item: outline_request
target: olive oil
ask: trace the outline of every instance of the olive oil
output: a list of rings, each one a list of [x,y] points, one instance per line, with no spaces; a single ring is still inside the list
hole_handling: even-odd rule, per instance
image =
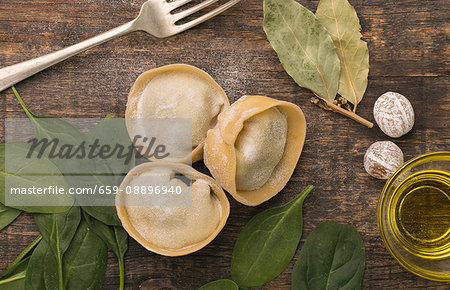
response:
[[[412,174],[402,181],[395,189],[391,199],[391,204],[389,212],[389,217],[393,230],[394,237],[404,249],[416,256],[429,259],[443,259],[450,256],[450,172],[438,170],[424,170]]]

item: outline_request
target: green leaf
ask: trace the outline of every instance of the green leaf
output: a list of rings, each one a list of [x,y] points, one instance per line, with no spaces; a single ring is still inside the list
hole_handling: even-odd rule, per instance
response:
[[[26,257],[16,264],[7,268],[0,276],[0,280],[5,280],[5,279],[16,275],[23,272],[27,269],[30,258],[31,257]]]
[[[44,238],[38,245],[32,254],[26,271],[25,284],[25,289],[29,290],[58,289],[62,289],[63,284],[62,277],[59,276],[58,265],[57,259],[55,255],[48,244]]]
[[[28,246],[19,256],[15,261],[8,266],[7,270],[0,275],[0,290],[13,289],[18,290],[25,289],[25,277],[26,273],[31,257],[24,258],[27,253],[32,250],[37,243],[39,243],[41,236],[40,236]]]
[[[199,288],[199,290],[239,290],[239,288],[237,284],[234,281],[226,279],[221,279],[223,280],[219,280],[208,283]]]
[[[64,256],[63,261],[64,285],[65,289],[101,289],[105,276],[108,256],[107,252],[107,248],[105,244],[87,225],[86,221],[82,220],[72,241]]]
[[[360,236],[355,228],[348,225],[344,225],[329,221],[325,221],[320,224],[308,237],[300,252],[299,257],[294,267],[292,277],[292,289],[360,289],[363,278],[365,263],[365,255],[364,246]]]
[[[64,213],[54,214],[36,214],[34,217],[39,230],[43,237],[52,249],[55,254],[63,254],[67,249],[77,229],[81,219],[80,207],[74,206],[68,211]]]
[[[1,203],[0,204],[0,214],[7,211],[8,209],[8,207],[7,207]]]
[[[50,141],[54,139],[60,140],[55,148],[57,153],[60,150],[61,146],[68,145],[78,145],[84,140],[84,136],[80,131],[67,121],[57,118],[45,116],[38,116],[32,113],[27,107],[14,87],[12,87],[14,94],[28,117],[34,126],[36,139],[41,140],[45,138]],[[71,158],[69,163],[65,158],[53,158],[52,160],[63,174],[72,173],[84,173],[85,159],[81,160],[77,158]],[[68,185],[75,185],[71,184]]]
[[[313,188],[313,186],[307,186],[301,193],[290,202],[282,206],[266,210],[253,217],[241,232],[233,250],[231,266],[231,278],[242,288],[247,288],[255,286],[259,286],[270,281],[279,275],[287,266],[294,255],[301,237],[303,224],[302,215],[302,209],[303,201]]]
[[[115,207],[103,206],[84,206],[81,208],[91,216],[95,218],[108,225],[115,226],[121,226],[121,222],[119,218],[118,217]]]
[[[106,118],[86,134],[87,143],[91,143],[98,139],[101,144],[119,144],[126,148],[131,148],[132,144],[127,132],[125,121],[123,118]],[[111,158],[105,159],[98,158],[94,159],[95,168],[93,172],[111,173],[112,174],[97,176],[91,180],[92,185],[99,184],[103,186],[119,186],[124,178],[125,173],[129,172],[135,165],[135,156],[131,153],[129,163],[125,162],[124,158],[117,158],[117,155],[111,156]],[[83,205],[83,209],[91,216],[100,221],[108,225],[117,226],[121,226],[121,222],[117,215],[115,206],[89,206]],[[115,195],[104,195],[100,197],[106,199],[111,199],[111,204],[114,204]],[[90,197],[89,204],[95,204],[98,200],[101,204],[101,199],[94,200]],[[123,174],[113,174],[118,172]],[[97,153],[97,149],[94,153]],[[79,198],[83,198],[81,195]]]
[[[128,248],[128,235],[122,226],[109,226],[91,217],[86,213],[84,211],[84,216],[90,228],[104,241],[108,248],[114,252],[118,259],[120,276],[120,289],[124,289],[124,256]]]
[[[0,144],[0,202],[5,204],[6,187],[5,180],[8,176],[8,188],[21,188],[30,189],[34,187],[43,189],[52,186],[56,186],[60,188],[67,188],[67,184],[65,179],[57,167],[50,160],[43,156],[40,159],[33,155],[29,158],[26,158],[30,148],[30,144],[18,141],[5,144]],[[11,202],[9,202],[8,206],[28,212],[39,213],[56,213],[68,211],[74,202],[74,198],[69,195],[62,195],[52,196],[52,206],[10,205],[11,204],[20,204],[24,202],[23,195],[11,195],[8,197]],[[30,204],[36,204],[38,203],[45,204],[49,197],[46,195],[33,195],[31,200],[27,194],[28,200]],[[7,167],[5,162],[8,162]]]
[[[343,97],[356,106],[363,98],[368,83],[369,61],[369,53],[367,43],[361,39],[361,28],[358,16],[353,6],[346,0],[321,0],[316,11],[316,17],[328,31],[332,38],[341,64],[341,69],[338,93]]]
[[[26,271],[22,271],[10,277],[0,280],[0,290],[12,290],[12,289],[16,290],[20,290],[25,289],[25,279]]]
[[[0,275],[0,290],[13,290],[11,289],[18,290],[25,289],[25,279],[26,271],[31,257],[27,257],[13,265],[10,265],[7,270]]]
[[[87,144],[92,144],[97,138],[101,144],[112,146],[120,144],[126,149],[132,147],[132,143],[128,135],[124,118],[112,118],[108,117],[94,127],[85,135],[83,134],[71,124],[61,119],[55,118],[37,116],[29,110],[15,89],[13,88],[15,95],[28,117],[32,122],[35,128],[36,137],[40,140],[44,138],[51,140],[55,139],[59,140],[59,144],[56,148],[57,152],[62,144],[77,146],[83,142]],[[99,186],[119,186],[124,177],[129,170],[133,168],[135,164],[134,151],[130,150],[131,153],[129,157],[118,158],[116,154],[110,158],[105,159],[99,158],[72,158],[69,160],[56,158],[52,159],[63,174],[69,186],[76,188],[93,188]],[[120,226],[121,224],[116,211],[115,206],[104,206],[105,202],[114,205],[114,195],[97,195],[77,195],[76,197],[78,202],[90,215],[107,224]],[[96,155],[100,149],[100,146],[92,152]],[[72,175],[74,173],[80,173],[84,176]],[[128,162],[124,162],[126,158]]]
[[[43,240],[32,256],[32,264],[27,275],[26,285],[32,289],[62,289],[66,286],[70,288],[91,289],[99,288],[104,280],[103,259],[92,261],[88,263],[83,262],[95,257],[93,249],[97,249],[96,254],[100,255],[106,247],[102,240],[105,236],[101,238],[83,223],[79,226],[80,220],[80,207],[74,207],[64,214],[45,214],[35,216],[36,222],[43,236]],[[133,148],[127,132],[124,119],[114,118],[108,118],[102,121],[85,135],[69,123],[61,119],[37,116],[30,112],[16,90],[13,88],[16,97],[34,126],[37,139],[59,140],[59,144],[79,145],[83,142],[88,142],[98,140],[102,144],[121,144],[125,148]],[[135,164],[133,150],[126,163],[116,155],[106,159],[98,158],[85,158],[81,160],[74,158],[69,161],[62,159],[55,159],[55,164],[64,175],[69,185],[73,187],[118,186],[126,174]],[[95,206],[104,202],[103,198],[107,198],[110,203],[114,204],[114,195],[103,195],[96,199],[92,198],[82,204],[83,198],[77,195],[77,202],[83,206],[83,210],[99,220],[94,222],[102,225],[94,227],[103,229],[114,241],[108,244],[119,258],[120,279],[120,286],[123,290],[124,278],[124,268],[123,257],[128,248],[128,235],[122,227],[116,211],[115,206]],[[89,272],[96,275],[82,275],[80,271],[85,268],[89,268]],[[39,261],[52,265],[40,267]],[[83,173],[82,178],[77,174],[73,177],[73,173]],[[109,227],[102,223],[118,226]]]
[[[13,208],[7,207],[1,203],[0,204],[0,231],[11,223],[20,215],[21,211]]]
[[[80,207],[74,206],[67,213],[51,214],[35,214],[35,221],[43,237],[43,239],[51,250],[55,258],[56,270],[54,274],[57,275],[57,279],[59,287],[57,288],[62,289],[63,285],[63,255],[68,248],[75,234],[81,219]]]
[[[48,141],[55,140],[59,140],[55,148],[55,152],[59,152],[62,146],[72,145],[73,146],[78,146],[84,142],[86,142],[86,136],[70,123],[59,118],[38,116],[32,113],[27,107],[13,86],[14,94],[28,117],[31,121],[35,130],[35,135],[38,140],[48,139]],[[61,173],[65,175],[67,183],[71,187],[78,188],[83,187],[87,188],[97,184],[102,185],[95,176],[96,170],[96,166],[95,161],[90,158],[76,158],[74,157],[69,159],[63,158],[52,158],[52,160],[59,169]],[[44,153],[49,153],[47,149]],[[79,176],[79,174],[83,174],[83,176]]]
[[[116,255],[118,257],[123,257],[125,253],[128,249],[128,235],[126,231],[120,226],[109,226],[85,214],[84,215],[90,228],[107,244],[108,248],[112,250]]]
[[[333,41],[327,31],[323,26],[316,18],[313,13],[298,3],[294,0],[264,0],[264,29],[268,39],[278,56],[285,70],[295,81],[298,85],[309,89],[322,98],[329,101],[333,101],[336,96],[339,84],[340,64]]]
[[[99,123],[93,128],[86,133],[86,139],[89,144],[91,144],[96,140],[98,140],[100,144],[117,145],[121,145],[124,149],[123,153],[124,157],[120,158],[115,154],[109,158],[105,159],[99,158],[93,158],[95,162],[95,170],[98,171],[111,173],[116,175],[112,176],[116,179],[113,181],[114,185],[119,185],[124,177],[125,174],[135,166],[135,155],[133,149],[133,145],[128,134],[124,118],[106,118]],[[100,152],[100,148],[96,148],[93,151],[94,155]],[[104,184],[111,184],[111,182],[107,182]]]
[[[42,239],[42,235],[39,235],[35,240],[24,249],[21,253],[8,267],[4,274],[5,275],[10,271],[16,268],[16,265],[22,262],[27,254],[33,250],[36,246]],[[4,276],[2,275],[1,277],[0,275],[0,279]]]

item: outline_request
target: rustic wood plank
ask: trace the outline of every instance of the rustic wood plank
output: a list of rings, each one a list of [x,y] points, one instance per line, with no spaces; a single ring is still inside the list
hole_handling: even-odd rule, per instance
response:
[[[282,68],[262,29],[262,0],[245,0],[230,11],[183,34],[162,41],[140,32],[129,35],[102,45],[63,62],[18,84],[17,88],[30,108],[37,114],[65,117],[100,117],[109,114],[123,115],[128,91],[137,76],[148,69],[167,64],[180,62],[195,65],[209,72],[225,90],[233,102],[243,94],[262,94],[293,102],[301,106],[308,120],[307,141],[299,163],[290,182],[279,195],[259,207],[251,208],[239,204],[230,198],[231,216],[224,230],[209,246],[187,257],[171,258],[160,256],[147,251],[131,239],[126,259],[126,284],[128,289],[135,289],[147,279],[152,279],[148,284],[151,289],[193,289],[215,279],[228,278],[232,249],[239,232],[250,218],[260,211],[283,203],[291,199],[309,183],[317,187],[304,203],[304,231],[302,243],[315,226],[327,219],[354,225],[360,232],[366,246],[367,262],[363,285],[365,289],[448,289],[448,284],[425,280],[410,273],[399,265],[385,249],[379,235],[376,220],[376,205],[384,182],[372,178],[366,174],[362,165],[362,159],[366,149],[375,141],[390,139],[377,128],[368,129],[336,114],[323,111],[309,103],[310,92],[298,87]],[[414,129],[404,137],[394,140],[402,149],[407,159],[426,152],[450,149],[450,99],[448,95],[448,17],[445,1],[435,0],[376,0],[372,1],[350,0],[360,16],[364,37],[369,43],[371,65],[369,87],[358,111],[361,116],[373,121],[372,108],[377,97],[387,91],[397,91],[408,97],[415,108],[416,122]],[[0,63],[2,67],[58,49],[102,32],[130,20],[136,15],[143,0],[137,1],[112,0],[108,1],[82,0],[75,1],[25,0],[5,0],[0,2]],[[0,233],[0,270],[4,269],[38,233],[31,215],[25,213],[11,225]],[[0,93],[3,117],[24,117],[23,112],[10,91]],[[293,260],[285,272],[261,289],[289,289],[293,264]],[[111,254],[104,289],[117,289],[119,280],[117,263]],[[301,0],[302,4],[315,11],[318,1]],[[4,138],[3,120],[0,129],[1,142]],[[206,171],[201,162],[196,168]]]

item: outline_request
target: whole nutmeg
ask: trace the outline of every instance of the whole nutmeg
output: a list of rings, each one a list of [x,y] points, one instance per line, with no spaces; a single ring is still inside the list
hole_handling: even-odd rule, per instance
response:
[[[365,154],[364,159],[364,166],[366,171],[372,176],[378,179],[387,179],[402,165],[404,161],[404,157],[402,151],[397,145],[390,141],[380,141],[372,144],[368,149]]]
[[[414,111],[412,106],[408,99],[399,93],[391,92],[387,92],[380,96],[375,103],[373,111],[376,122],[381,130],[390,137],[395,138],[401,137],[410,131],[414,124]]]

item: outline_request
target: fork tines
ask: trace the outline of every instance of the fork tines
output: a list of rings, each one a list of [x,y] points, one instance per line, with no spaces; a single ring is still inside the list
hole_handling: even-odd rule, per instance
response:
[[[189,21],[186,23],[177,25],[181,31],[183,31],[193,27],[221,13],[230,8],[239,2],[241,0],[231,0],[222,5],[206,13],[199,17]],[[208,7],[219,1],[217,0],[206,0],[202,2],[184,10],[171,14],[174,18],[174,22],[179,21],[187,17]],[[172,7],[172,11],[185,5],[193,0],[177,0],[169,3]]]

